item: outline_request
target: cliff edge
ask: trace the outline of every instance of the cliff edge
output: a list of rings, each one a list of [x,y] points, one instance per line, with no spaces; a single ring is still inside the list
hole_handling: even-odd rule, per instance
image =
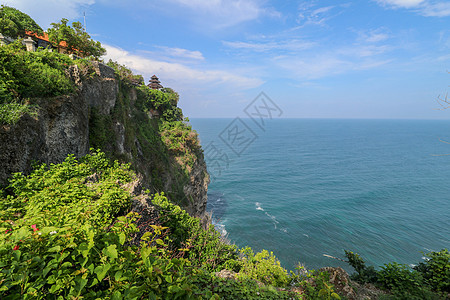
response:
[[[149,91],[147,87],[129,81],[120,74],[124,67],[113,63],[112,67],[96,62],[71,65],[66,71],[75,87],[75,92],[69,95],[29,99],[30,104],[39,108],[35,117],[25,113],[15,124],[4,124],[0,126],[0,186],[6,186],[12,173],[18,172],[29,173],[33,164],[39,163],[54,164],[61,163],[70,154],[81,157],[89,153],[90,148],[101,149],[112,159],[131,164],[132,168],[140,175],[142,188],[154,192],[164,192],[171,201],[180,205],[192,216],[201,217],[205,212],[209,179],[202,151],[196,134],[182,116],[181,111],[177,106],[178,96],[171,88],[160,91]],[[158,96],[172,101],[165,106],[155,100]],[[169,110],[179,112],[174,116],[166,116]]]

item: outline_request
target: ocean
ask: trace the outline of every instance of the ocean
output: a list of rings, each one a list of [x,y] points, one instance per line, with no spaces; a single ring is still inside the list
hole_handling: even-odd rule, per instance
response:
[[[265,120],[264,126],[259,126],[251,119],[191,119],[190,123],[199,134],[211,178],[208,193],[208,211],[212,211],[216,228],[226,234],[231,242],[241,247],[248,245],[256,251],[264,249],[274,252],[285,268],[292,271],[299,262],[310,270],[326,266],[339,266],[351,271],[349,265],[323,255],[325,254],[344,259],[344,249],[359,253],[369,265],[377,267],[393,261],[410,265],[416,264],[423,259],[423,252],[436,251],[450,247],[450,143],[450,121],[428,120],[282,119]]]

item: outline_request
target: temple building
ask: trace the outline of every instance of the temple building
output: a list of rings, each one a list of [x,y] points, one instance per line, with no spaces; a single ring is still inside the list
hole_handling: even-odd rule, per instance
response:
[[[153,75],[149,81],[148,87],[150,87],[152,89],[160,89],[164,87],[161,85],[159,80],[157,76],[155,75]]]

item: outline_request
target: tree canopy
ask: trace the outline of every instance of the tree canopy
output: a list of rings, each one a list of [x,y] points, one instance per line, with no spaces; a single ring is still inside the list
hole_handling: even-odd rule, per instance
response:
[[[31,31],[38,34],[42,34],[43,32],[42,28],[28,15],[14,8],[2,5],[0,8],[0,32],[4,35],[12,38],[23,37],[25,36],[25,31]]]
[[[68,25],[68,20],[64,18],[58,23],[51,23],[52,27],[47,30],[49,36],[49,40],[59,46],[61,42],[65,42],[68,51],[77,54],[81,56],[92,56],[97,58],[105,54],[106,50],[102,47],[100,42],[92,40],[89,34],[85,32],[81,23],[79,22],[73,22],[72,26]]]

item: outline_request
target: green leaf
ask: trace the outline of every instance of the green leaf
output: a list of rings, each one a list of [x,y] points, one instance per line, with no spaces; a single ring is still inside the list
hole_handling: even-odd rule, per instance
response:
[[[120,281],[120,280],[122,277],[123,271],[121,270],[119,270],[115,273],[114,278],[116,281]]]
[[[119,242],[122,246],[125,242],[126,240],[126,237],[124,233],[123,232],[119,234]]]
[[[331,297],[332,297],[339,300],[341,299],[339,295],[338,294],[333,292],[331,295]]]
[[[147,232],[144,233],[141,239],[144,240],[153,235],[152,234],[152,233],[147,231]]]
[[[85,279],[83,278],[78,277],[74,280],[76,284],[75,289],[77,291],[77,295],[80,295],[81,293],[81,292],[86,285],[88,281],[88,279]]]
[[[120,291],[115,291],[113,294],[111,299],[114,300],[119,300],[123,299],[122,294],[121,295]]]
[[[101,281],[104,279],[108,271],[111,267],[111,265],[109,264],[104,264],[106,265],[98,266],[94,269],[94,273],[98,274],[97,275],[98,280]]]
[[[173,280],[171,275],[167,275],[166,277],[165,275],[165,279],[168,283],[172,283]]]
[[[103,250],[104,254],[113,259],[119,258],[118,257],[117,247],[114,243],[113,245],[109,245],[108,247]]]
[[[58,246],[55,246],[49,249],[48,248],[48,252],[58,252],[62,249],[61,248],[58,244]]]

